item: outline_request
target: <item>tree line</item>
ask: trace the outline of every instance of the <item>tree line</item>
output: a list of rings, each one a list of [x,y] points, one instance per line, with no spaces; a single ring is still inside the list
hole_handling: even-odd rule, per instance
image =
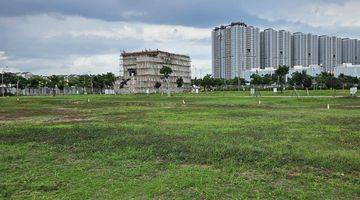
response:
[[[232,79],[214,78],[209,74],[199,79],[192,79],[192,85],[195,85],[201,87],[205,90],[214,89],[218,89],[231,88],[235,89],[239,86],[251,85],[256,86],[277,86],[281,89],[284,87],[294,87],[298,89],[303,89],[307,88],[316,87],[326,89],[343,89],[352,87],[360,85],[360,78],[356,77],[349,76],[341,74],[337,77],[330,73],[324,72],[321,73],[315,77],[306,74],[306,71],[298,72],[294,72],[290,78],[286,80],[286,76],[289,72],[289,66],[279,66],[279,67],[274,74],[267,74],[263,76],[257,74],[253,74],[250,76],[251,80],[247,82],[245,79],[236,77]]]
[[[18,87],[19,89],[32,88],[39,88],[43,87],[56,88],[62,90],[66,87],[78,87],[87,88],[102,89],[106,89],[113,88],[116,77],[113,73],[100,74],[94,75],[82,75],[74,76],[56,75],[46,76],[48,77],[42,76],[33,76],[27,79],[21,76],[14,73],[7,72],[3,74],[2,80],[1,80],[6,87]]]

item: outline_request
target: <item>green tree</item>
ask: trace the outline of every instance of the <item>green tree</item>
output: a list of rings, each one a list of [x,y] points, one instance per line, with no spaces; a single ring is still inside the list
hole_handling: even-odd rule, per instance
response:
[[[17,78],[17,76],[13,73],[9,72],[5,72],[2,76],[3,80],[2,80],[5,85],[7,86],[11,86],[16,82]]]
[[[28,84],[28,80],[21,76],[17,76],[16,87],[20,88],[18,89],[22,89],[26,88],[27,84]]]
[[[204,90],[211,89],[211,86],[212,88],[215,84],[214,80],[211,76],[210,74],[206,74],[208,75],[204,76],[201,82],[201,86],[204,87]]]
[[[68,78],[68,82],[67,83],[69,87],[74,87],[72,86],[76,87],[80,87],[81,85],[80,81],[81,83],[81,81],[79,76],[72,76]]]
[[[221,88],[221,87],[226,85],[228,84],[232,84],[230,83],[231,81],[232,80],[228,81],[222,78],[213,78],[209,77],[212,79],[212,86],[216,86],[214,87]]]
[[[335,77],[333,76],[329,76],[327,79],[325,85],[326,83],[327,88],[333,89],[337,89],[341,87],[340,81]]]
[[[192,79],[191,82],[192,85],[200,86],[202,81],[201,79],[197,79],[195,76],[195,79]]]
[[[85,74],[86,75],[81,75],[77,77],[74,81],[75,86],[86,88],[91,88],[93,85],[93,80],[94,76],[89,75]]]
[[[331,74],[326,72],[322,72],[322,73],[318,75],[315,79],[317,84],[322,87],[326,87],[326,83],[329,78],[329,77],[333,76]]]
[[[53,89],[53,94],[55,97],[56,93],[56,87],[60,89],[61,90],[63,90],[65,85],[65,81],[63,76],[53,75],[49,77],[48,78],[49,81],[47,82],[47,86]]]
[[[48,80],[43,77],[39,76],[34,76],[30,78],[27,81],[27,86],[31,88],[38,88],[43,87],[48,85]]]
[[[262,79],[262,84],[269,85],[273,83],[273,79],[272,75],[268,74],[267,74],[263,76]]]
[[[250,83],[254,85],[259,85],[263,83],[262,77],[260,75],[256,74],[252,74],[250,77],[251,79]]]
[[[179,88],[181,88],[182,87],[184,82],[182,77],[178,77],[176,81],[178,89]]]
[[[60,86],[62,81],[61,77],[56,75],[53,75],[49,77],[48,78],[49,81],[47,82],[47,86],[51,88],[55,88]]]
[[[173,70],[168,66],[164,65],[160,70],[160,74],[162,74],[165,79],[168,79],[169,77],[173,72]]]
[[[161,73],[163,77],[162,77],[165,81],[167,85],[167,89],[168,95],[170,95],[169,86],[168,79],[173,72],[173,71],[169,66],[165,65],[160,69],[160,75]]]
[[[292,75],[291,79],[289,79],[289,84],[293,86],[301,86],[303,82],[303,74],[299,72],[294,72]]]
[[[342,74],[341,73],[338,77],[338,80],[342,88],[348,88],[352,87],[357,84],[358,84],[358,78],[356,77],[349,76]]]
[[[312,85],[313,76],[312,78],[310,75],[306,75],[303,79],[303,86],[306,88],[310,88]]]
[[[114,84],[116,80],[116,76],[112,73],[109,72],[103,75],[104,86],[109,89],[112,88],[113,88]]]
[[[286,80],[286,76],[289,72],[289,67],[284,65],[285,66],[279,66],[277,70],[275,70],[275,74],[277,75],[278,80],[278,84],[282,85],[281,86],[281,92],[283,92],[283,85],[285,84]]]

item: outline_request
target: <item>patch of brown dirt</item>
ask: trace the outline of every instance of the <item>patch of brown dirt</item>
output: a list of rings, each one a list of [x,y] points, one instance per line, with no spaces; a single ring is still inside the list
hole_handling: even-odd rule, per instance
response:
[[[17,110],[13,112],[4,112],[0,113],[0,122],[3,121],[19,121],[31,119],[33,117],[47,117],[49,118],[48,122],[56,121],[57,122],[81,121],[83,121],[83,119],[80,115],[78,111],[76,109],[66,108],[56,108],[54,109],[47,109],[35,110],[25,109]]]

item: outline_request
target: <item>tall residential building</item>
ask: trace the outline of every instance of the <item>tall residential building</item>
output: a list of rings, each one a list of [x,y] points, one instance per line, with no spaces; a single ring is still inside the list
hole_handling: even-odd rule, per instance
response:
[[[332,38],[328,36],[324,35],[319,37],[319,65],[324,67],[327,71],[330,71],[333,65],[332,60],[333,62],[333,49]]]
[[[342,39],[337,37],[332,37],[332,52],[333,50],[331,57],[332,55],[332,67],[334,67],[338,66],[342,64]]]
[[[216,27],[212,32],[212,41],[213,45],[212,52],[213,57],[212,63],[213,73],[213,77],[218,78],[222,78],[229,79],[241,76],[242,71],[249,69],[260,67],[260,33],[259,28],[251,26],[247,26],[246,24],[238,22],[239,23],[232,23],[226,26]]]
[[[326,71],[334,71],[335,67],[339,66],[345,63],[360,64],[360,40],[354,39],[333,37],[324,35],[320,37],[310,33],[307,34],[299,32],[293,33],[283,30],[278,31],[270,28],[260,32],[258,28],[238,22],[226,26],[216,27],[212,32],[212,69],[214,78],[222,78],[229,79],[237,77],[243,77],[243,71],[258,68],[278,68],[279,65],[286,65],[291,67],[300,66],[307,67],[317,65],[322,65]]]
[[[261,67],[266,68],[268,67],[277,68],[279,64],[279,32],[274,30],[275,29],[266,29],[260,33],[260,52],[261,58],[260,63]]]
[[[280,30],[278,34],[279,34],[279,61],[278,65],[282,65],[291,66],[291,35],[289,31],[281,30]]]
[[[246,67],[245,65],[243,69],[249,69],[256,68],[260,67],[260,29],[252,26],[248,26],[246,30]],[[236,77],[236,76],[237,75],[233,76]]]
[[[353,64],[357,63],[357,41],[359,40],[355,39],[351,39],[351,53],[352,51],[351,63]]]
[[[355,64],[356,64],[360,65],[360,40],[356,40],[356,47],[355,60]]]
[[[219,32],[214,30],[213,32],[212,30],[212,73],[215,78],[219,78],[222,72],[221,71],[222,67],[221,58],[221,38],[221,34],[219,34]],[[219,30],[218,28],[217,30]]]
[[[307,66],[307,38],[306,34],[299,32],[297,32],[293,34],[291,38],[292,48],[292,66]]]
[[[310,34],[310,33],[306,35],[306,42],[307,40],[306,49],[307,49],[306,54],[306,59],[304,67],[308,67],[310,65],[318,65],[319,59],[319,37],[316,35]]]
[[[291,66],[291,36],[290,32],[282,30],[278,31],[271,29],[266,29],[260,33],[260,44],[261,50],[260,57],[261,61],[260,64],[262,68],[272,67],[273,68],[278,68],[279,65]]]
[[[352,63],[354,64],[357,59],[355,59],[356,57],[356,48],[357,40],[355,39],[344,38],[343,40],[342,38],[342,47],[343,63]]]

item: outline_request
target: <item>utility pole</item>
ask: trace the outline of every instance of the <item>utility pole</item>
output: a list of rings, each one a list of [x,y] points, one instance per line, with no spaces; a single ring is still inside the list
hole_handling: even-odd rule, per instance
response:
[[[238,80],[238,91],[240,91],[240,71],[238,67],[238,78],[237,76]]]
[[[92,74],[91,76],[90,74],[91,82],[91,86],[92,94],[94,94],[93,80]]]
[[[4,98],[5,94],[4,81],[4,75],[5,71],[4,68],[8,68],[8,66],[6,66],[2,68],[2,74],[1,72],[2,76],[2,82],[1,86],[2,90],[2,95]]]
[[[4,76],[4,71],[3,69],[1,75],[2,73],[2,82],[1,87],[2,91],[2,95],[4,98],[4,79],[3,74]]]
[[[86,80],[86,75],[84,75],[83,89],[84,94],[86,94],[85,88]]]
[[[19,90],[19,79],[18,77],[17,84],[16,95],[18,98],[19,94],[18,96]]]

